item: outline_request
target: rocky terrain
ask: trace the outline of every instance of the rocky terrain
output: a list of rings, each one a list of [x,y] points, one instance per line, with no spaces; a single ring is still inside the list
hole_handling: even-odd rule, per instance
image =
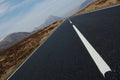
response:
[[[56,22],[42,29],[37,32],[36,32],[32,35],[31,35],[23,40],[8,48],[0,52],[0,80],[6,80],[6,79],[19,65],[33,52],[40,44],[44,42],[51,33],[64,21],[59,21],[57,22]]]
[[[79,15],[93,11],[107,7],[119,4],[120,2],[120,0],[96,0],[90,4],[83,9],[77,13],[76,12],[75,16]]]

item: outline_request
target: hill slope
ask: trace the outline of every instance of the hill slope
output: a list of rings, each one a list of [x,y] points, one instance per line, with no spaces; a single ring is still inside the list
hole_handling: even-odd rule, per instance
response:
[[[54,23],[36,32],[28,37],[24,39],[12,46],[0,52],[0,80],[6,80],[6,79],[19,65],[33,52],[40,44],[44,42],[49,35],[61,24],[62,24],[63,21],[57,21],[59,22],[54,22]]]
[[[36,27],[36,31],[40,29],[53,23],[57,21],[59,21],[63,19],[63,18],[55,16],[52,16],[52,15],[48,17],[45,22],[38,27]]]
[[[37,48],[39,44],[40,45],[51,33],[61,24],[62,24],[63,21],[60,21],[56,22],[50,25],[49,26],[38,31],[32,35],[23,40],[11,47],[1,52],[0,53],[0,80],[4,80],[19,66],[26,58],[27,57],[31,54],[31,52],[35,50],[36,46]],[[92,11],[105,7],[116,4],[120,3],[120,0],[96,0],[96,1],[89,5],[87,7],[80,11],[76,14],[74,15],[79,15]]]
[[[9,35],[0,42],[0,50],[6,49],[7,48],[13,45],[23,39],[30,35],[30,33],[26,32],[16,32],[18,33],[13,33]]]
[[[75,16],[78,15],[79,15],[89,12],[100,9],[110,6],[112,6],[120,3],[120,0],[98,0],[94,1],[94,2],[90,4],[86,7],[77,13],[76,12]]]

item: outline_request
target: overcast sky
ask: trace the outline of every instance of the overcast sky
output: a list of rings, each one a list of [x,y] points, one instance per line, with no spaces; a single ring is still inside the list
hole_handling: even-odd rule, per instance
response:
[[[45,20],[48,16],[53,15],[61,17],[68,15],[70,15],[68,14],[77,8],[80,7],[81,4],[85,1],[87,0],[0,0],[0,40],[4,39],[3,38],[9,34],[16,32],[28,32],[34,30],[34,28],[40,26]]]

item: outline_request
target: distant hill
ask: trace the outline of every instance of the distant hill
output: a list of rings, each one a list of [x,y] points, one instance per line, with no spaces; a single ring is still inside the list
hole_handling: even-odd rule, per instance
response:
[[[0,50],[2,50],[13,45],[18,42],[30,35],[30,33],[26,32],[20,32],[16,33],[13,33],[4,38],[1,42],[0,40]]]
[[[95,0],[95,1],[88,5],[83,9],[81,10],[77,13],[74,15],[78,15],[86,13],[100,9],[114,5],[119,4],[120,4],[120,0]],[[83,5],[87,3],[88,2],[84,2]],[[89,3],[89,0],[88,1]]]
[[[64,21],[64,20],[60,21],[59,21],[52,24],[48,26],[43,28],[44,29],[41,29],[33,34],[32,34],[26,38],[20,41],[14,45],[2,51],[0,51],[0,80],[7,80],[8,76],[10,76],[10,74],[14,72],[23,61],[26,60],[27,57],[41,44],[49,37],[47,36],[51,36],[49,35],[54,32]],[[11,34],[11,37],[10,35],[5,39],[9,41],[10,39],[14,40],[12,39],[21,35],[22,37],[26,35],[26,36],[30,34],[28,33],[20,33],[22,34],[18,33],[20,34]]]
[[[0,40],[0,51],[5,49],[15,44],[23,39],[27,37],[31,34],[32,34],[41,29],[57,21],[59,21],[63,19],[64,18],[62,18],[55,16],[52,16],[48,17],[48,18],[41,26],[37,27],[36,27],[34,31],[30,33],[26,32],[21,32],[13,33],[4,38],[1,42]]]
[[[40,30],[40,29],[45,27],[57,21],[63,20],[63,18],[55,16],[49,16],[44,23],[40,25],[40,26],[35,28],[35,31]]]
[[[86,7],[91,3],[95,1],[96,0],[86,0],[86,1],[81,4],[83,5],[80,5],[80,10],[85,8]]]

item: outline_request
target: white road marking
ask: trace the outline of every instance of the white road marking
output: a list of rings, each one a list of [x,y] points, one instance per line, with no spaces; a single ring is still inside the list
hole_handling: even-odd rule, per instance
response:
[[[68,17],[68,21],[72,24],[72,22]]]
[[[105,73],[112,70],[110,68],[107,64],[102,58],[99,54],[92,46],[88,41],[77,28],[75,25],[72,25],[74,29],[78,35],[79,37],[82,41],[87,50],[94,61],[99,70],[105,78]]]

